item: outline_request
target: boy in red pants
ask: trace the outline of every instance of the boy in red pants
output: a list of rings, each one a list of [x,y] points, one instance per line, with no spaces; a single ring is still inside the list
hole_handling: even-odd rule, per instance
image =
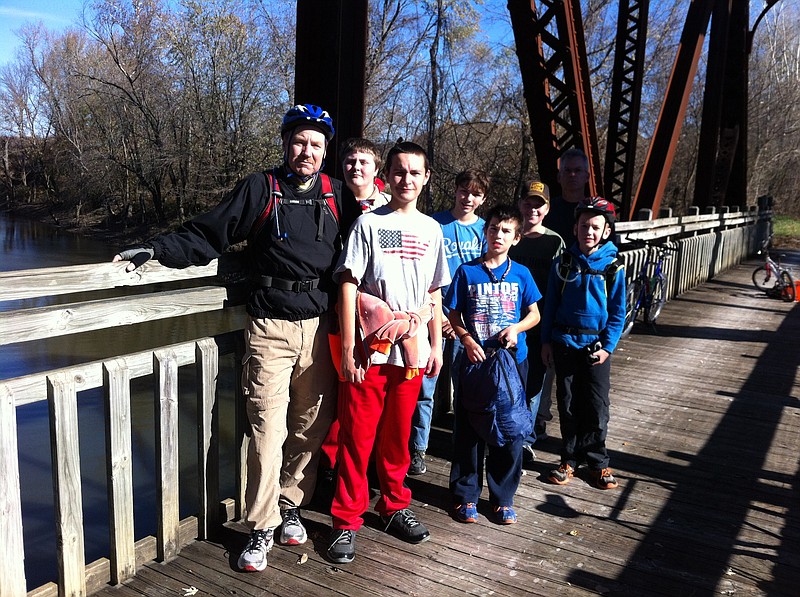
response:
[[[417,143],[399,142],[387,153],[387,177],[392,196],[389,204],[361,216],[353,227],[336,271],[340,285],[340,327],[342,335],[342,371],[345,387],[337,410],[340,424],[338,455],[339,477],[331,510],[333,525],[327,556],[334,563],[348,563],[355,558],[355,535],[363,523],[362,515],[369,507],[367,468],[373,445],[381,495],[376,507],[386,531],[392,531],[411,544],[428,540],[430,534],[409,508],[411,492],[403,483],[410,463],[408,444],[412,417],[421,385],[421,374],[437,376],[442,362],[441,337],[441,287],[450,282],[441,229],[435,221],[417,210],[417,200],[431,174],[425,152]]]

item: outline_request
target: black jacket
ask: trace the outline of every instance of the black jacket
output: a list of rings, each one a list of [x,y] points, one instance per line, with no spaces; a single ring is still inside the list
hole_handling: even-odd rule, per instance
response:
[[[324,313],[336,302],[336,288],[331,276],[342,246],[338,222],[318,200],[308,204],[289,204],[291,199],[320,199],[323,187],[319,178],[307,192],[301,193],[287,179],[283,168],[276,168],[275,173],[283,198],[279,207],[270,216],[253,239],[248,239],[252,227],[264,210],[270,192],[265,173],[255,173],[240,181],[214,209],[182,224],[174,233],[157,236],[150,241],[159,262],[168,267],[181,268],[191,265],[205,265],[222,254],[228,247],[247,239],[251,273],[255,276],[270,276],[284,280],[301,282],[319,280],[319,287],[300,292],[256,285],[252,291],[246,308],[252,317],[291,320],[309,319]],[[331,179],[338,213],[342,214],[342,185],[339,180]],[[322,221],[322,235],[318,240],[320,217]],[[278,226],[284,238],[278,238]]]

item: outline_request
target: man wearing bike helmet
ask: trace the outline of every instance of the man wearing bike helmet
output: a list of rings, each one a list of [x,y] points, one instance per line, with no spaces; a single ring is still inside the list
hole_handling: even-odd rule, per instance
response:
[[[330,356],[328,334],[337,288],[331,276],[342,246],[338,217],[342,212],[341,183],[320,173],[334,129],[330,114],[316,105],[296,105],[286,112],[281,125],[283,165],[251,175],[239,182],[214,209],[183,224],[176,232],[154,237],[146,243],[120,252],[113,261],[129,260],[128,272],[152,258],[171,268],[207,264],[234,244],[247,240],[252,287],[247,306],[248,320],[245,330],[246,350],[243,363],[243,390],[251,433],[247,459],[246,513],[244,519],[252,534],[238,561],[240,570],[264,571],[276,528],[281,527],[279,542],[291,545],[304,543],[308,537],[297,511],[309,501],[315,485],[319,449],[336,411],[337,377]]]
[[[578,203],[575,209],[574,233],[578,240],[553,263],[550,272],[541,325],[542,359],[546,366],[554,366],[556,373],[556,392],[562,441],[560,466],[549,473],[549,482],[561,485],[568,484],[580,462],[587,462],[591,483],[602,490],[618,487],[609,465],[609,456],[605,445],[609,418],[610,357],[620,338],[625,318],[625,279],[624,268],[617,258],[617,248],[611,240],[616,215],[613,204],[600,197],[592,197]]]

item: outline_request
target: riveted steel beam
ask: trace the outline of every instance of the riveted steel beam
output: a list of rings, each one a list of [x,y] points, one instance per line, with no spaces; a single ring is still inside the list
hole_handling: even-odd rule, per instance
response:
[[[703,43],[715,0],[692,0],[688,10],[687,16],[665,96],[648,152],[636,194],[628,215],[630,219],[639,209],[646,208],[652,209],[654,213],[659,209],[679,138]]]
[[[649,8],[649,0],[619,0],[616,43],[615,48],[604,171],[605,197],[620,206],[622,215],[630,213],[637,145]]]
[[[531,131],[540,177],[557,192],[558,158],[563,151],[572,147],[582,148],[588,157],[590,165],[590,193],[602,194],[603,190],[595,121],[579,0],[509,0],[508,4],[531,125]]]

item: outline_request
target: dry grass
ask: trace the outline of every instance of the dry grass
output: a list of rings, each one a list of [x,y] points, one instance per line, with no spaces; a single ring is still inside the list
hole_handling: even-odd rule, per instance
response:
[[[795,218],[788,216],[777,216],[774,218],[773,239],[773,246],[781,248],[800,248],[800,219]]]

